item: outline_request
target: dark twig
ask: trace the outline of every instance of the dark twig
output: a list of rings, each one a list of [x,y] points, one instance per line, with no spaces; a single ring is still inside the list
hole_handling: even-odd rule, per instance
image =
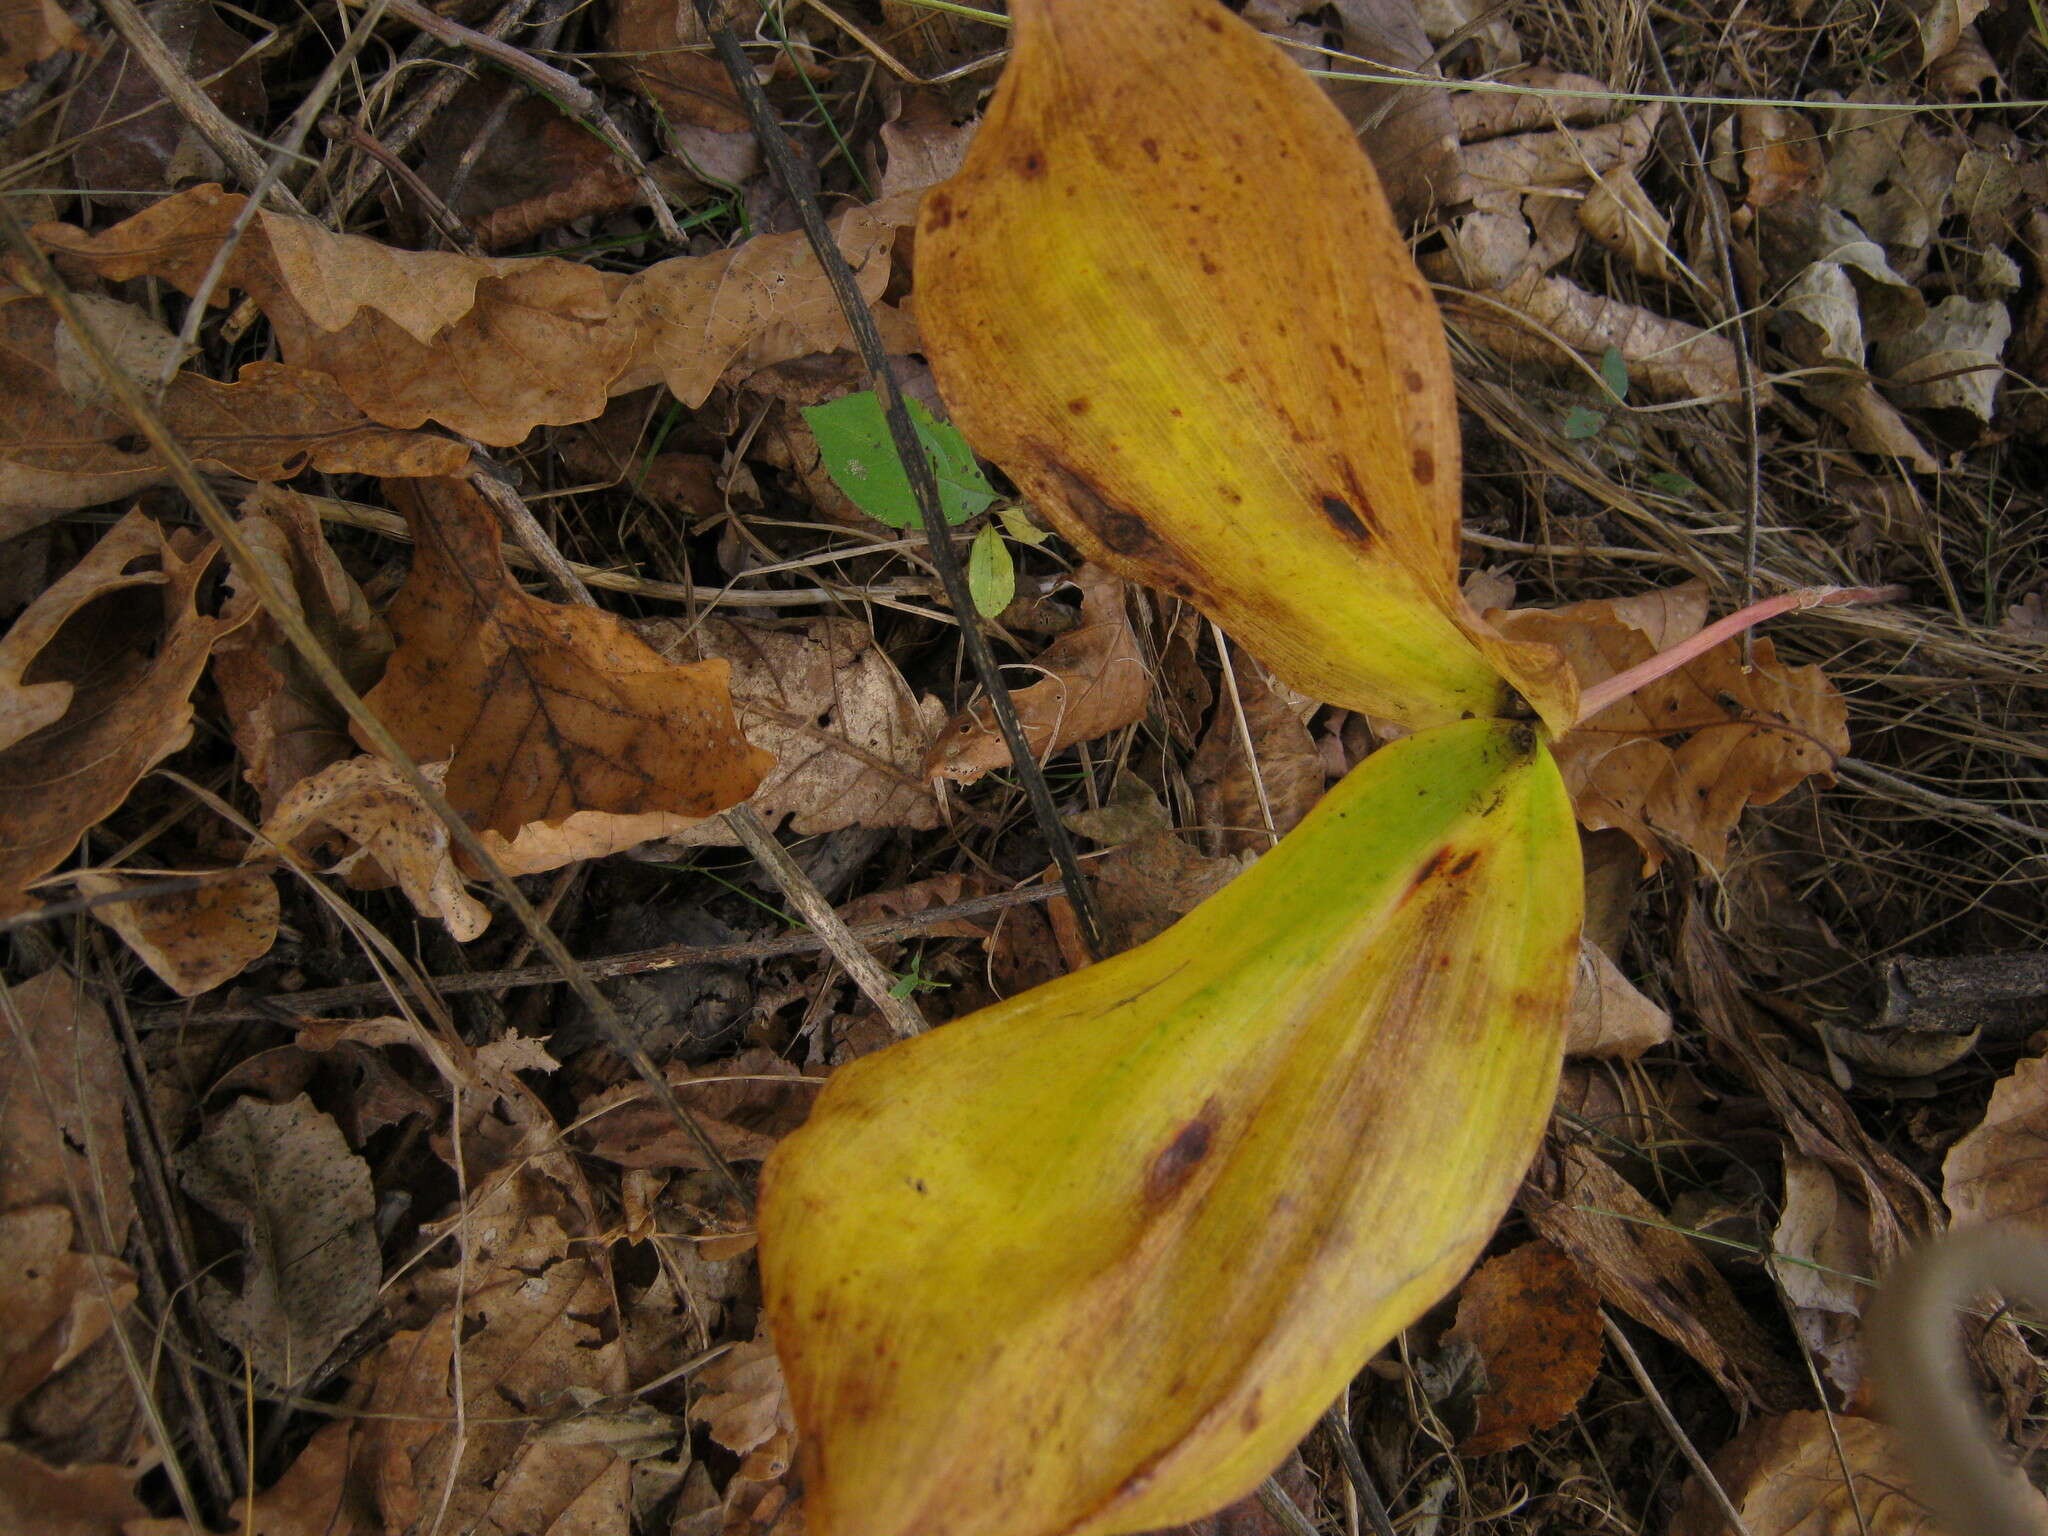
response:
[[[969,661],[987,696],[1036,818],[1048,841],[1090,953],[1099,959],[1103,953],[1102,927],[1081,870],[1075,849],[1021,726],[992,651],[978,623],[967,576],[942,513],[936,479],[916,432],[872,313],[830,231],[815,191],[816,174],[785,136],[732,28],[720,18],[714,0],[694,0],[695,8],[738,95],[776,185],[794,203],[811,246],[851,328],[858,350],[882,403],[892,439],[923,521],[931,556],[958,620]]]
[[[723,965],[766,960],[814,952],[827,947],[816,932],[796,931],[769,938],[713,946],[669,945],[581,961],[582,974],[597,981],[695,965]],[[168,1009],[138,1021],[141,1029],[183,1028],[311,1017],[327,1010],[376,1004],[389,995],[383,984],[371,983],[298,992],[256,1004],[231,1004],[202,1010]],[[908,938],[950,920],[975,918],[1062,895],[1062,884],[1048,883],[968,899],[888,920],[848,926],[853,937],[865,945]],[[441,996],[559,983],[566,979],[554,964],[542,964],[504,970],[425,978],[426,985]]]
[[[1375,1536],[1396,1536],[1389,1513],[1351,1432],[1334,1405],[1325,1411],[1322,1422],[1326,1432],[1336,1448],[1348,1479]]]

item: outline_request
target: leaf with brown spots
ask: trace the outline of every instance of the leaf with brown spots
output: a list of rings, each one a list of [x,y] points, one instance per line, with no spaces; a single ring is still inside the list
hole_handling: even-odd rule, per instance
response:
[[[1532,1434],[1555,1425],[1572,1411],[1597,1374],[1602,1352],[1602,1329],[1598,1297],[1563,1253],[1540,1238],[1488,1260],[1462,1285],[1456,1321],[1446,1338],[1476,1347],[1484,1365],[1488,1386],[1476,1399],[1477,1422],[1456,1449],[1466,1456],[1493,1454],[1526,1443]]]
[[[59,512],[104,503],[172,479],[157,454],[146,445],[47,303],[0,289],[0,539],[33,527]],[[262,481],[287,479],[310,470],[397,476],[459,473],[469,450],[448,438],[381,427],[351,403],[334,380],[321,373],[270,362],[253,362],[229,385],[187,371],[176,374],[158,404],[167,425],[202,469]],[[175,349],[176,338],[135,307],[87,294],[77,299],[93,327],[122,363],[153,386],[161,358]]]
[[[1583,826],[1624,830],[1639,844],[1647,873],[1662,863],[1664,837],[1690,849],[1713,870],[1725,865],[1729,837],[1746,806],[1779,800],[1810,777],[1831,784],[1833,764],[1849,750],[1846,704],[1819,667],[1781,664],[1770,639],[1753,639],[1752,666],[1744,668],[1740,640],[1730,640],[1595,715],[1563,737],[1554,748]],[[1684,588],[1625,599],[1584,602],[1555,612],[1523,610],[1493,616],[1503,633],[1553,646],[1564,655],[1583,688],[1619,674],[1698,629],[1687,592],[1695,593],[1699,618],[1705,615],[1703,591]],[[1679,621],[1674,603],[1686,607],[1687,618]]]
[[[1580,917],[1576,835],[1561,782],[1529,725],[1461,721],[1403,739],[1369,758],[1252,867],[1152,941],[843,1067],[829,1079],[807,1124],[777,1147],[764,1166],[759,1219],[764,1300],[801,1436],[806,1524],[814,1536],[948,1531],[953,1536],[1111,1536],[1191,1520],[1244,1495],[1283,1458],[1375,1350],[1444,1294],[1489,1237],[1539,1139],[1555,1090]]]
[[[415,536],[414,564],[388,617],[399,644],[384,677],[366,700],[416,760],[450,760],[445,792],[508,869],[524,874],[670,835],[747,799],[774,760],[748,744],[735,721],[724,662],[668,663],[619,618],[598,609],[549,603],[519,589],[503,559],[491,506],[467,481],[428,480],[388,485]]]
[[[67,856],[85,830],[118,807],[140,777],[191,738],[192,690],[214,644],[240,620],[205,616],[197,607],[198,589],[212,566],[216,547],[184,532],[169,535],[141,512],[130,512],[70,571],[33,603],[0,641],[0,916],[13,915],[35,904],[25,886]]]
[[[1108,734],[1142,718],[1151,695],[1151,680],[1126,611],[1124,583],[1101,566],[1082,566],[1072,578],[1082,592],[1082,625],[1058,637],[1030,666],[1042,680],[1011,694],[1027,743],[1041,762],[1065,747]],[[925,776],[967,784],[1012,763],[1011,755],[987,700],[979,700],[949,721],[924,759]]]
[[[1013,56],[960,174],[925,195],[916,255],[917,313],[934,371],[957,424],[1093,562],[1193,601],[1300,692],[1410,726],[1517,713],[1518,696],[1557,729],[1574,715],[1573,679],[1549,650],[1496,637],[1458,593],[1459,443],[1454,387],[1439,317],[1349,124],[1312,81],[1255,31],[1207,0],[1022,0],[1013,7]]]

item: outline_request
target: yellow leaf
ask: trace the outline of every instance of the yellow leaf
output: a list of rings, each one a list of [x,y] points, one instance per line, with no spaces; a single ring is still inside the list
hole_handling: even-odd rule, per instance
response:
[[[960,174],[926,195],[918,236],[915,293],[927,352],[959,426],[1091,560],[1194,601],[1296,688],[1323,700],[1420,727],[1456,719],[1524,714],[1516,693],[1556,730],[1570,723],[1574,686],[1551,652],[1497,638],[1458,593],[1459,443],[1453,380],[1436,308],[1396,229],[1370,164],[1335,107],[1268,42],[1209,0],[1017,0],[1012,61]]]
[[[806,1516],[814,1535],[1107,1536],[1185,1522],[1244,1494],[1285,1455],[1372,1352],[1442,1295],[1467,1267],[1497,1222],[1537,1144],[1554,1093],[1581,912],[1575,827],[1558,772],[1528,725],[1474,720],[1427,731],[1374,754],[1246,874],[1148,944],[843,1068],[766,1166],[759,1220],[764,1293],[806,1455]]]

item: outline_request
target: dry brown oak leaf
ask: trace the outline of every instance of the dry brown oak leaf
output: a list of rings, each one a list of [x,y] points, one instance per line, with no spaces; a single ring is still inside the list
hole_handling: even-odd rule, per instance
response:
[[[89,43],[56,0],[0,0],[0,90],[8,90],[25,82],[28,67],[63,49],[84,53]]]
[[[599,417],[609,397],[660,383],[694,408],[729,370],[745,375],[781,360],[851,346],[847,325],[801,232],[760,236],[725,252],[671,259],[626,277],[551,257],[497,258],[399,250],[359,236],[334,234],[315,222],[265,210],[233,249],[214,301],[227,303],[229,288],[248,292],[269,319],[286,363],[330,374],[360,411],[386,425],[413,429],[430,420],[492,445],[516,445],[535,428]],[[115,280],[157,275],[191,294],[207,271],[243,204],[242,197],[205,185],[178,194],[95,236],[62,223],[39,226],[35,235],[66,266]],[[837,239],[894,350],[906,350],[916,334],[904,314],[880,301],[890,276],[895,235],[916,216],[914,195],[845,211],[835,222]]]
[[[158,454],[139,438],[88,358],[44,300],[0,287],[0,538],[11,537],[60,513],[121,498],[171,479]],[[392,429],[369,420],[327,375],[274,362],[245,365],[235,383],[224,384],[190,372],[178,372],[158,402],[167,425],[202,469],[262,481],[284,480],[309,470],[394,476],[458,474],[469,457],[464,445],[436,436]],[[127,371],[153,385],[163,358],[176,350],[176,338],[134,306],[84,293],[76,296],[88,321]]]
[[[29,607],[0,642],[0,918],[33,906],[25,886],[59,864],[86,830],[118,807],[143,774],[190,740],[192,718],[191,694],[213,645],[240,620],[203,615],[197,607],[197,592],[213,562],[216,546],[184,531],[169,535],[140,512],[130,512],[72,569]]]
[[[596,608],[561,605],[530,596],[516,585],[500,549],[491,505],[465,480],[390,482],[386,489],[411,526],[416,545],[412,569],[387,616],[399,643],[386,672],[366,701],[418,762],[450,760],[445,793],[510,873],[531,873],[670,835],[746,800],[775,762],[747,742],[734,715],[724,662],[668,663],[617,617]]]
[[[1744,671],[1739,640],[1726,642],[1577,726],[1552,748],[1582,824],[1590,829],[1619,828],[1636,840],[1647,873],[1663,862],[1663,838],[1688,848],[1714,871],[1725,867],[1729,836],[1747,805],[1774,803],[1811,776],[1832,784],[1834,763],[1849,750],[1846,703],[1819,667],[1779,663],[1771,640],[1756,638],[1751,669]],[[1503,635],[1548,643],[1563,652],[1582,689],[1628,669],[1696,629],[1683,588],[1629,599],[1584,602],[1553,612],[1528,610],[1490,615]],[[1704,618],[1704,594],[1699,592],[1697,613]]]
[[[1011,695],[1027,743],[1039,761],[1076,742],[1094,739],[1141,719],[1151,696],[1151,679],[1126,612],[1124,583],[1102,567],[1083,565],[1071,577],[1082,593],[1082,625],[1058,638],[1030,666],[1044,679]],[[926,777],[970,784],[988,773],[1010,765],[1012,758],[986,698],[952,718],[927,755],[923,769]]]
[[[275,879],[265,870],[238,871],[197,889],[94,907],[92,916],[116,933],[166,986],[185,998],[203,993],[233,978],[273,948],[278,930],[280,906]],[[161,877],[169,871],[80,872],[74,884],[80,896],[108,896],[132,884]]]

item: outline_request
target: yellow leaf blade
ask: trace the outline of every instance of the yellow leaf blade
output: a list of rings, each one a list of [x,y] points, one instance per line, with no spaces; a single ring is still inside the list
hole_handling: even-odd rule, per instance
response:
[[[1149,944],[844,1068],[767,1166],[760,1216],[764,1292],[806,1451],[806,1517],[819,1536],[1040,1536],[1144,1530],[1192,1519],[1245,1493],[1296,1441],[1372,1351],[1448,1289],[1486,1240],[1531,1156],[1553,1096],[1580,914],[1575,830],[1556,769],[1528,726],[1465,721],[1402,740],[1366,761],[1300,827],[1229,887]]]
[[[1264,39],[1208,0],[1018,0],[1012,62],[960,174],[926,196],[917,243],[916,302],[929,356],[960,426],[1090,558],[1198,603],[1296,687],[1319,698],[1417,726],[1517,713],[1516,690],[1557,730],[1571,719],[1572,679],[1542,647],[1501,641],[1463,602],[1456,583],[1460,456],[1454,390],[1438,314],[1349,128],[1321,92]]]

